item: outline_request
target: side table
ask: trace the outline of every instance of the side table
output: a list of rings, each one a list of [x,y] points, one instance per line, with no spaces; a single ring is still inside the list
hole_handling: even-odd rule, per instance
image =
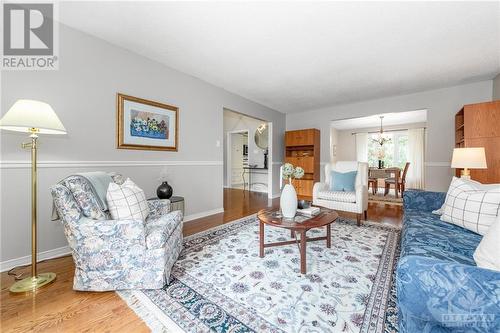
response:
[[[173,196],[169,199],[170,201],[171,207],[171,211],[179,210],[181,211],[183,215],[185,215],[184,198],[185,197],[179,196]],[[154,197],[152,198],[147,199],[150,200],[155,200],[160,198]]]
[[[184,197],[178,196],[173,196],[169,199],[171,203],[171,211],[177,210],[181,210],[184,217],[185,213],[184,200]]]

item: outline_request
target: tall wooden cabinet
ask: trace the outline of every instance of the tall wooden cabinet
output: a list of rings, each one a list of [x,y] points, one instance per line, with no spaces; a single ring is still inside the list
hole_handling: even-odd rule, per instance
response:
[[[320,178],[320,131],[317,129],[306,129],[302,130],[287,131],[285,134],[285,161],[294,165],[302,167],[306,173],[302,179],[293,180],[293,184],[299,196],[306,197],[312,197],[312,190],[315,182],[319,182]]]
[[[465,105],[455,116],[455,144],[456,148],[484,147],[486,155],[487,169],[471,169],[471,179],[484,183],[500,183],[500,101],[489,102]],[[455,173],[460,176],[460,171],[458,168]]]

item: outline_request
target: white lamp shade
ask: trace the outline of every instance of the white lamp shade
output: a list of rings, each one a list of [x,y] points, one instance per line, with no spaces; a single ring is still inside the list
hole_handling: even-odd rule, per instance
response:
[[[487,167],[486,159],[485,155],[485,151],[483,147],[477,148],[454,148],[451,166],[453,168],[459,168],[482,169],[486,169]]]
[[[50,105],[44,102],[22,99],[15,102],[13,106],[8,111],[0,120],[0,129],[22,132],[30,132],[33,128],[37,129],[37,133],[46,134],[66,134],[66,130],[58,117]]]

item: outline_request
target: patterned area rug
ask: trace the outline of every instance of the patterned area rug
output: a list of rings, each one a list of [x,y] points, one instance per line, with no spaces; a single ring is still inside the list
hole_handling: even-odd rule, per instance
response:
[[[267,248],[263,259],[258,257],[258,223],[255,216],[251,216],[186,238],[183,251],[173,270],[171,283],[163,289],[153,290],[119,291],[120,295],[154,332],[392,332],[396,330],[395,293],[392,287],[393,271],[397,259],[400,229],[369,222],[358,228],[355,222],[340,218],[332,227],[332,248],[328,249],[323,241],[307,243],[307,275],[300,274],[298,245],[294,245]],[[266,242],[289,240],[290,233],[286,230],[266,226]],[[323,228],[309,230],[309,237],[320,236],[326,233]]]
[[[370,191],[368,198],[369,198],[369,202],[374,202],[402,206],[403,204],[403,200],[401,196],[400,195],[397,199],[393,193],[388,193],[390,194],[385,195],[379,191],[378,193],[374,195]]]

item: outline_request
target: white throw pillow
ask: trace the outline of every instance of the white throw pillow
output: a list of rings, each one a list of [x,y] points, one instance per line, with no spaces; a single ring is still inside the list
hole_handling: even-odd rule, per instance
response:
[[[147,217],[149,213],[149,207],[143,190],[138,187],[138,186],[128,178],[121,186],[115,183],[110,183],[108,188],[106,197],[108,206],[112,219],[117,220],[123,220],[132,219],[144,221]]]
[[[483,237],[475,251],[473,256],[477,266],[483,268],[495,270],[500,271],[500,214],[494,223],[490,227],[486,233]]]
[[[432,211],[432,214],[438,215],[442,215],[444,211],[445,205],[447,204],[443,203],[443,205],[439,208],[435,210]]]
[[[473,181],[461,178],[453,177],[453,178],[446,196],[444,210],[440,220],[458,225],[479,234],[484,235],[499,213],[500,203],[500,184],[494,184],[486,185]]]

